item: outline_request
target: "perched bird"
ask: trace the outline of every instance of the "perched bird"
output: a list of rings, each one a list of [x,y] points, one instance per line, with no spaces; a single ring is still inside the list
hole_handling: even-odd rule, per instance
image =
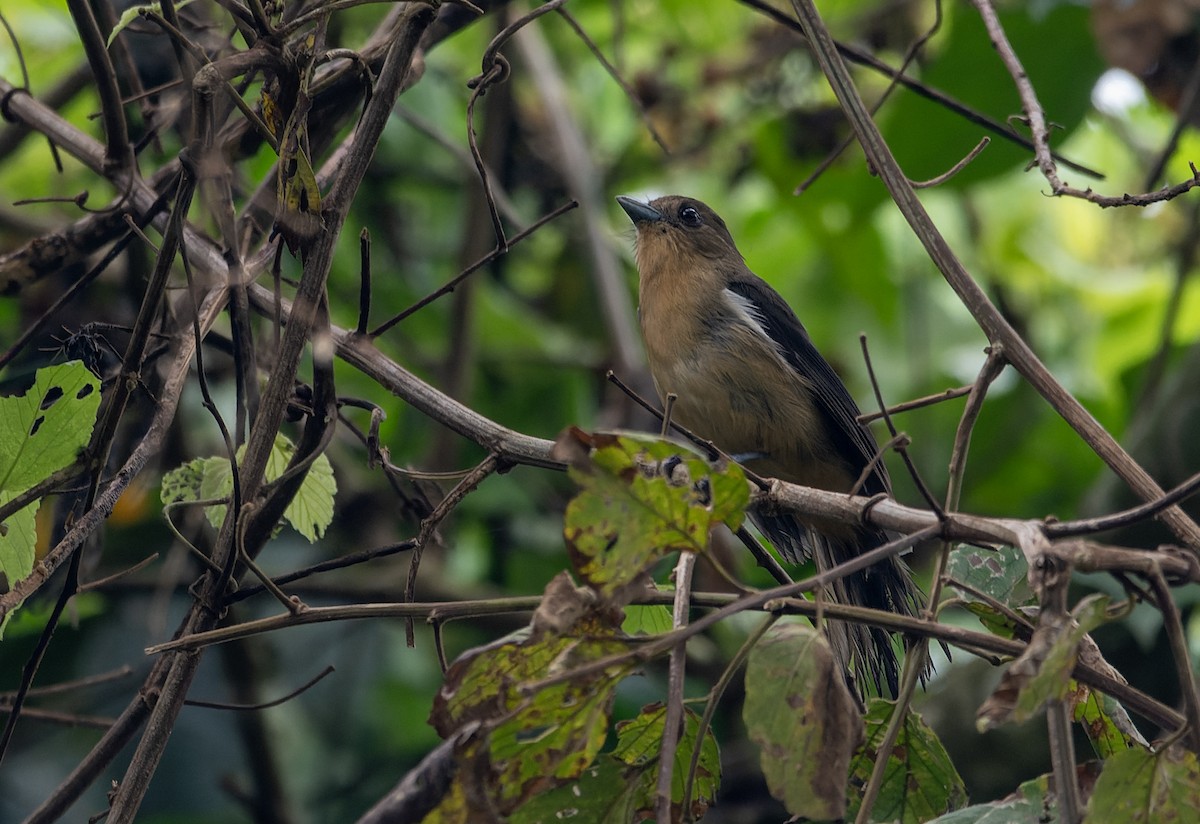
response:
[[[777,292],[749,269],[722,219],[705,203],[679,196],[660,197],[646,204],[624,196],[616,198],[636,227],[636,263],[639,274],[639,317],[653,379],[661,396],[674,392],[673,420],[714,443],[762,475],[833,491],[849,492],[878,450],[869,428],[855,420],[860,411],[840,378],[817,350],[794,312]],[[890,540],[881,529],[758,511],[750,517],[786,560],[796,563],[812,555],[819,569],[827,569]],[[904,562],[894,557],[834,583],[828,596],[840,603],[884,609],[908,615],[917,615],[919,593]],[[899,685],[897,656],[888,632],[858,624],[829,622],[832,647],[850,671],[895,694]],[[879,460],[867,475],[859,495],[891,494],[891,484],[884,464]]]

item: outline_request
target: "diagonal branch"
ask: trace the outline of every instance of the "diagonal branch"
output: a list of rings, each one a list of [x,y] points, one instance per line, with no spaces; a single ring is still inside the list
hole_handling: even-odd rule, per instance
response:
[[[849,118],[869,161],[886,185],[897,206],[947,281],[992,343],[1003,343],[1006,358],[1034,387],[1095,452],[1143,499],[1152,500],[1162,496],[1163,491],[1150,475],[1128,455],[1112,436],[1053,376],[1025,341],[1001,314],[965,268],[935,225],[871,119],[842,59],[812,0],[792,0],[792,4],[835,94]],[[1175,505],[1162,513],[1163,520],[1182,540],[1194,548],[1200,548],[1200,526]]]

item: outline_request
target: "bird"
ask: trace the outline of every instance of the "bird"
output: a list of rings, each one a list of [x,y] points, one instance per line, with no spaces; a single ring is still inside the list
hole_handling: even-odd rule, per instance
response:
[[[842,380],[817,349],[789,303],[747,265],[723,219],[708,205],[689,197],[670,195],[643,202],[624,195],[616,198],[636,229],[635,261],[639,276],[638,315],[652,378],[662,400],[673,394],[672,420],[711,442],[757,473],[801,485],[868,496],[891,495],[891,482],[870,429],[858,420],[859,408]],[[761,509],[749,513],[753,522],[787,562],[799,563],[812,556],[821,571],[890,541],[888,532],[867,524],[853,525]],[[863,691],[863,680],[898,693],[899,660],[889,633],[876,627],[833,620],[827,623],[831,645],[851,683]],[[894,556],[835,582],[827,592],[834,601],[915,616],[920,608],[920,593],[905,562]]]

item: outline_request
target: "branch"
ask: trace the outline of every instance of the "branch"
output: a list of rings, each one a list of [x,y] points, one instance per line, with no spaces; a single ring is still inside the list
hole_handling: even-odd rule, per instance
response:
[[[1053,195],[1074,197],[1094,203],[1102,207],[1129,206],[1146,206],[1177,197],[1200,185],[1200,172],[1192,165],[1192,178],[1150,193],[1136,195],[1126,194],[1116,197],[1097,195],[1090,187],[1084,190],[1071,187],[1059,178],[1054,158],[1049,148],[1049,131],[1044,112],[1031,82],[1009,41],[990,0],[971,0],[979,12],[992,43],[1013,80],[1022,103],[1022,108],[1031,131],[1036,165],[1050,184]]]
[[[1029,346],[1005,319],[966,270],[936,227],[872,121],[843,61],[812,0],[792,0],[793,7],[836,96],[848,116],[869,161],[886,185],[897,206],[942,274],[992,343],[1003,343],[1006,358],[1034,387],[1101,458],[1144,500],[1154,500],[1163,494],[1162,489],[1122,448],[1100,424],[1053,376]],[[1176,505],[1163,513],[1163,520],[1188,545],[1200,549],[1200,527]]]
[[[375,348],[371,341],[341,327],[330,325],[336,355],[376,381],[384,388],[402,399],[422,413],[506,460],[518,463],[562,470],[565,465],[549,456],[554,442],[529,436],[504,427],[436,389],[399,365]],[[290,324],[295,312],[294,302],[282,298],[277,299],[271,290],[252,283],[246,290],[252,306],[265,317],[274,317],[277,309],[283,323]]]
[[[104,39],[88,0],[67,0],[67,5],[74,21],[91,68],[96,90],[100,98],[102,115],[107,144],[104,157],[105,175],[124,177],[133,171],[134,159],[115,71],[106,49]]]

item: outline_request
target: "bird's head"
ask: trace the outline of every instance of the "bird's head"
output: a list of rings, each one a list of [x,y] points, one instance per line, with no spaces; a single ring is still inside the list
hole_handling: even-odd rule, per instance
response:
[[[643,278],[650,277],[682,267],[684,272],[700,267],[709,268],[722,261],[737,265],[743,260],[723,220],[707,205],[697,200],[680,196],[671,195],[654,199],[647,204],[625,196],[616,197],[618,202],[633,222],[637,232],[636,251],[637,266]]]

